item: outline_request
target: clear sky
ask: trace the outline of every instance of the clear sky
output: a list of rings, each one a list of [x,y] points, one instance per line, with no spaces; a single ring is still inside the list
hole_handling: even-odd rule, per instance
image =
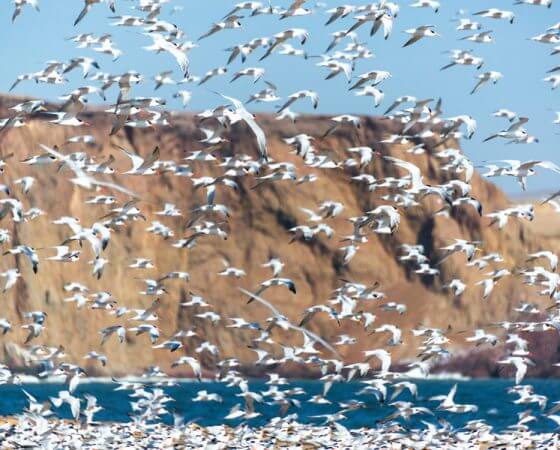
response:
[[[342,76],[326,82],[327,70],[314,66],[320,60],[274,55],[261,62],[257,61],[264,50],[257,50],[243,66],[239,60],[228,66],[229,73],[200,87],[190,83],[180,87],[192,91],[193,98],[187,110],[197,111],[221,104],[211,89],[244,100],[265,86],[262,81],[254,85],[250,79],[244,78],[230,84],[231,74],[243,67],[262,67],[266,69],[265,79],[277,84],[281,98],[301,89],[314,89],[320,94],[319,114],[352,113],[381,114],[397,96],[412,95],[421,98],[443,98],[444,115],[471,114],[478,122],[478,130],[472,140],[461,145],[475,164],[492,159],[548,159],[560,164],[559,138],[560,126],[553,124],[560,94],[542,80],[546,71],[560,63],[560,56],[549,56],[553,46],[532,42],[528,38],[542,33],[560,19],[558,2],[549,8],[521,5],[513,5],[513,1],[466,0],[462,2],[442,0],[442,6],[438,14],[429,9],[410,8],[408,2],[399,2],[401,10],[395,22],[392,36],[385,42],[380,34],[369,37],[369,25],[359,29],[359,38],[375,53],[375,58],[358,61],[354,75],[371,70],[389,70],[393,76],[379,87],[385,92],[385,100],[376,111],[371,98],[355,97]],[[170,55],[149,53],[141,49],[152,42],[138,28],[109,27],[111,13],[106,4],[95,5],[82,22],[74,28],[73,23],[84,3],[77,0],[40,0],[41,13],[27,7],[13,25],[10,21],[14,5],[4,0],[0,5],[0,38],[3,67],[0,73],[0,91],[8,91],[18,74],[39,71],[49,59],[64,61],[79,55],[94,57],[99,63],[102,71],[116,74],[135,69],[146,76],[145,84],[134,89],[134,95],[154,96],[152,76],[164,70],[174,69],[174,79],[182,79],[178,67]],[[192,75],[201,75],[213,68],[226,65],[227,47],[292,28],[306,28],[312,35],[304,47],[309,55],[318,55],[325,51],[332,32],[348,28],[354,21],[350,18],[324,27],[328,14],[318,6],[314,16],[279,21],[277,16],[259,16],[243,20],[242,30],[227,30],[205,39],[190,54]],[[177,24],[194,41],[230,10],[235,2],[222,0],[177,1],[164,8],[161,18]],[[467,15],[491,6],[516,12],[516,19],[513,25],[506,21],[478,18],[484,29],[493,30],[494,44],[478,44],[458,39],[471,33],[455,31],[457,23],[452,21],[461,7]],[[530,118],[527,128],[541,143],[528,145],[506,145],[501,141],[482,143],[484,138],[508,125],[505,120],[492,117],[491,113],[499,108],[507,108]],[[109,56],[98,54],[88,49],[76,49],[73,42],[64,39],[70,36],[90,32],[98,35],[112,33],[116,46],[125,52],[116,63]],[[94,83],[82,79],[79,71],[74,71],[67,85],[55,86],[23,81],[13,93],[53,99],[82,85]],[[455,67],[443,72],[439,69],[450,60],[445,51],[452,49],[469,49],[486,61],[480,72],[470,67]],[[402,30],[426,24],[434,25],[442,37],[422,40],[409,48],[401,48],[407,37]],[[560,175],[543,172],[529,180],[529,191],[560,189]],[[505,77],[496,85],[487,85],[474,95],[468,95],[476,82],[475,75],[488,70],[499,70]],[[155,95],[168,97],[170,108],[181,109],[180,103],[170,97],[179,88],[165,85]],[[130,1],[117,0],[117,14],[138,16]],[[511,193],[520,193],[521,189],[514,181],[500,180],[499,184]],[[293,107],[299,112],[312,112],[306,101]],[[261,104],[254,107],[258,111],[273,111],[274,105]],[[169,14],[172,5],[181,5],[185,9],[174,14]],[[278,0],[274,3],[285,8],[290,1]],[[340,3],[326,1],[329,8]],[[346,1],[351,4],[366,4],[361,1]],[[112,90],[109,98],[114,99],[117,94]],[[90,102],[101,100],[92,96]]]

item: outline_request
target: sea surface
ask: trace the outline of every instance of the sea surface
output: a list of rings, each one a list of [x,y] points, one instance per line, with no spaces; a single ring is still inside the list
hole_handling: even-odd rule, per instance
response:
[[[455,402],[461,404],[476,404],[479,408],[477,413],[459,414],[437,413],[437,417],[427,415],[414,417],[408,422],[409,426],[421,425],[420,420],[435,423],[438,418],[444,418],[457,427],[464,425],[468,420],[483,419],[498,431],[502,431],[517,421],[517,413],[531,409],[537,420],[529,425],[533,432],[550,432],[555,430],[556,424],[542,416],[537,405],[516,405],[511,402],[519,397],[506,392],[513,384],[511,380],[496,379],[492,380],[427,380],[417,381],[419,396],[415,404],[435,409],[438,402],[428,401],[429,397],[448,393],[453,384],[459,384]],[[301,401],[301,408],[291,408],[289,413],[297,412],[300,422],[322,424],[326,419],[318,416],[335,412],[340,409],[337,403],[358,400],[365,402],[365,408],[345,413],[347,419],[339,422],[349,428],[376,427],[376,422],[394,411],[394,407],[381,403],[371,394],[357,394],[366,384],[355,382],[334,384],[327,396],[332,405],[319,405],[306,401],[312,396],[322,393],[323,383],[315,381],[290,381],[288,385],[278,387],[282,390],[299,387],[306,391],[306,395],[295,396]],[[162,388],[175,401],[168,404],[171,412],[184,417],[186,422],[192,421],[205,426],[227,423],[235,425],[241,421],[224,421],[225,417],[232,406],[243,401],[237,388],[229,388],[219,382],[191,382],[179,381],[177,386]],[[80,384],[76,392],[78,396],[88,393],[94,395],[104,409],[95,416],[96,421],[131,421],[130,391],[114,391],[116,384],[109,382],[86,381]],[[43,402],[68,387],[58,383],[25,383],[21,385],[0,385],[0,415],[12,415],[21,413],[28,403],[22,388]],[[560,399],[560,380],[546,380],[530,379],[523,382],[533,386],[536,393],[545,395],[550,399],[545,411]],[[263,415],[248,422],[252,425],[257,426],[278,415],[278,406],[261,403],[254,408]],[[206,390],[210,393],[218,393],[223,399],[223,403],[191,401],[199,390]],[[260,380],[250,381],[250,390],[258,392],[268,390],[269,386]],[[65,404],[59,409],[54,409],[60,418],[70,418],[70,408]],[[397,400],[412,401],[409,392],[405,391]],[[172,415],[166,415],[161,418],[166,423],[173,423]]]

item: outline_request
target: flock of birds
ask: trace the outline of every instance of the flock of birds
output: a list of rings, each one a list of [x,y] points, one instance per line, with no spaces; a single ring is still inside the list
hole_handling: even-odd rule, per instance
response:
[[[0,121],[0,136],[38,120],[76,131],[58,147],[39,144],[38,152],[24,159],[7,153],[0,158],[0,171],[9,173],[11,164],[27,164],[30,174],[13,182],[14,186],[1,185],[0,217],[18,227],[49,212],[34,206],[27,210],[25,196],[38,187],[32,172],[55,169],[78,188],[94,192],[85,203],[112,209],[95,223],[86,224],[77,217],[51,217],[51,222],[67,231],[65,241],[52,249],[38,249],[25,242],[16,242],[9,229],[0,229],[5,259],[10,255],[27,260],[35,274],[42,270],[44,261],[84,264],[99,281],[107,265],[106,250],[132,222],[146,218],[142,210],[142,195],[126,186],[127,176],[155,177],[166,172],[206,191],[206,202],[186,214],[170,202],[163,204],[146,231],[162,237],[174,248],[189,251],[201,241],[226,239],[231,206],[219,203],[220,193],[250,179],[253,190],[272,183],[307,185],[335,170],[353,174],[350,181],[364,185],[372,196],[378,195],[384,203],[356,217],[348,217],[352,232],[341,236],[328,221],[344,214],[345,204],[327,199],[315,210],[301,208],[308,221],[289,230],[294,242],[340,237],[343,265],[348,265],[372,235],[389,235],[398,232],[401,215],[430,195],[442,205],[435,215],[461,214],[468,208],[489,219],[489,224],[503,230],[513,218],[534,220],[535,206],[527,203],[488,213],[470,191],[475,165],[460,150],[450,147],[461,139],[473,139],[478,122],[468,114],[445,118],[440,100],[400,96],[385,110],[384,117],[401,124],[402,131],[379,142],[378,148],[364,145],[348,148],[346,160],[318,149],[317,142],[341,131],[361,127],[362,117],[346,114],[332,117],[332,126],[322,135],[299,134],[285,139],[300,161],[297,165],[271,157],[266,133],[245,105],[255,103],[275,105],[275,119],[298,123],[297,106],[306,100],[316,109],[320,98],[315,90],[303,89],[282,98],[262,67],[245,67],[246,62],[287,55],[308,65],[313,59],[328,81],[343,76],[349,85],[339,92],[372,98],[376,108],[385,100],[381,86],[392,74],[379,69],[355,74],[356,66],[374,55],[357,33],[369,27],[369,37],[379,34],[391,39],[402,6],[386,0],[359,6],[333,6],[301,0],[280,7],[249,0],[236,5],[195,42],[185,40],[185,32],[161,16],[179,13],[183,5],[170,6],[170,0],[133,0],[132,15],[111,15],[111,26],[138,29],[150,43],[144,51],[167,54],[183,78],[175,80],[173,70],[166,70],[153,77],[156,91],[163,86],[180,86],[173,95],[187,106],[193,94],[183,86],[202,85],[227,74],[229,64],[240,61],[244,66],[230,77],[232,83],[244,78],[266,85],[245,101],[216,92],[220,105],[197,114],[203,149],[191,152],[181,161],[166,160],[158,146],[143,156],[121,146],[118,152],[132,165],[128,171],[117,173],[113,154],[101,160],[88,154],[88,147],[96,144],[83,114],[88,98],[94,95],[111,104],[106,111],[114,123],[107,133],[112,137],[127,127],[152,128],[171,126],[174,114],[165,109],[165,98],[134,96],[136,86],[147,82],[144,75],[133,70],[117,75],[103,72],[92,51],[114,61],[124,54],[110,34],[79,33],[69,39],[87,55],[64,61],[49,61],[41,71],[18,75],[11,89],[27,81],[66,86],[70,72],[79,71],[91,84],[79,86],[61,98],[63,104],[54,106],[41,100],[31,100],[11,106],[12,114]],[[527,302],[515,309],[528,320],[493,324],[500,332],[492,335],[490,327],[475,330],[464,340],[474,345],[503,345],[505,355],[497,363],[513,368],[515,385],[509,389],[517,404],[539,407],[519,414],[519,420],[503,433],[495,433],[490,425],[473,417],[478,406],[459,402],[456,384],[447,395],[432,397],[434,408],[414,405],[419,392],[409,374],[392,371],[392,348],[406,344],[406,333],[393,323],[382,323],[365,305],[374,304],[390,314],[407,314],[406,305],[387,301],[378,283],[369,285],[343,280],[328,301],[308,307],[295,322],[264,298],[269,290],[297,296],[297,283],[286,276],[281,256],[258,262],[271,270],[271,277],[253,289],[231,287],[271,312],[264,323],[219,315],[203,297],[193,294],[181,306],[214,326],[225,326],[250,335],[255,364],[269,374],[268,391],[253,392],[237,358],[221,358],[219,345],[203,339],[191,354],[183,353],[185,340],[197,334],[195,330],[179,330],[169,338],[161,337],[158,313],[169,284],[190,282],[190,274],[180,270],[144,279],[145,288],[138,294],[151,297],[148,308],[131,310],[118,304],[109,291],[93,293],[82,282],[70,281],[62,287],[76,307],[103,310],[118,322],[99,331],[101,346],[125,344],[127,335],[147,335],[146,345],[179,355],[172,367],[187,367],[199,381],[203,377],[200,355],[213,355],[219,372],[214,379],[236,389],[241,400],[223,419],[243,422],[233,430],[225,426],[204,429],[176,418],[172,429],[160,423],[161,417],[174,412],[164,388],[175,383],[161,368],[153,366],[143,375],[152,382],[115,380],[117,390],[131,391],[132,425],[98,423],[94,417],[102,408],[93,395],[80,395],[77,388],[86,371],[79,364],[68,362],[62,342],[52,347],[40,342],[50,319],[45,311],[25,311],[27,337],[22,344],[41,363],[40,377],[65,376],[67,387],[43,403],[24,390],[29,405],[16,421],[0,425],[3,447],[77,448],[114,445],[117,441],[155,446],[178,445],[219,448],[230,445],[342,446],[399,446],[417,448],[484,443],[508,446],[542,442],[559,445],[555,434],[533,437],[528,424],[541,416],[560,426],[559,402],[548,408],[547,398],[523,381],[532,360],[527,333],[560,330],[560,276],[557,272],[558,256],[548,249],[527,255],[528,266],[514,273],[498,265],[505,260],[499,253],[484,253],[484,242],[456,239],[441,249],[438,261],[430,260],[423,245],[402,244],[398,259],[421,277],[438,276],[446,259],[463,255],[467,266],[486,273],[477,286],[468,286],[460,279],[449,280],[443,287],[458,299],[467,289],[480,289],[481,302],[490,298],[496,284],[506,277],[518,277],[554,302],[545,312]],[[346,414],[363,409],[367,404],[354,398],[340,404],[338,412],[315,417],[328,427],[298,424],[303,389],[282,387],[289,383],[273,371],[289,362],[318,370],[324,392],[305,401],[328,405],[331,385],[360,377],[364,393],[375,398],[388,414],[371,429],[350,431],[340,424]],[[226,64],[199,76],[193,75],[188,52],[219,33],[227,33],[263,16],[276,16],[286,27],[282,32],[230,46]],[[343,334],[331,343],[308,328],[318,314],[334,323],[351,322],[367,333],[387,336],[386,346],[364,351],[360,362],[345,363],[338,350],[356,344],[356,338]],[[449,357],[452,330],[419,326],[410,333],[421,340],[418,357],[409,367],[427,376],[433,363]],[[457,18],[457,29],[465,41],[482,45],[493,42],[492,31],[482,29],[494,19],[515,23],[515,12],[491,8]],[[528,179],[542,169],[560,173],[560,167],[548,160],[505,160],[484,164],[484,177],[514,177],[525,190]],[[305,50],[310,33],[304,28],[288,28],[291,18],[324,14],[327,29],[340,24],[324,54],[314,57]],[[527,144],[539,141],[526,130],[527,118],[502,108],[493,114],[509,124],[484,140],[500,139],[513,144]],[[229,143],[228,133],[233,126],[247,127],[257,153],[220,156]],[[441,185],[430,185],[419,167],[409,160],[430,151],[451,180]],[[73,25],[86,26],[91,9],[108,7],[113,14],[126,3],[113,0],[86,0]],[[423,25],[403,31],[408,35],[402,47],[415,46],[420,52],[423,40],[440,36],[433,25]],[[481,68],[485,62],[470,50],[452,50],[445,70],[457,65]],[[263,404],[278,406],[279,416],[254,433],[250,425]],[[6,294],[20,283],[32,283],[16,267],[0,273]],[[560,23],[530,39],[543,44],[560,44]],[[479,74],[471,95],[503,77],[499,71]],[[186,217],[187,237],[173,240],[179,231],[165,224],[163,218]],[[29,7],[39,10],[39,0],[14,0],[13,22]],[[219,276],[241,281],[247,272],[226,262]],[[301,337],[301,346],[283,345],[276,334],[277,328]],[[469,414],[466,425],[456,429],[438,414]],[[150,258],[138,257],[127,267],[140,272],[156,269]],[[371,173],[375,161],[402,175],[378,179]],[[441,10],[438,0],[419,0],[405,7]],[[110,369],[110,359],[93,349],[84,356]],[[19,376],[3,365],[0,374],[4,383],[21,383]],[[202,389],[193,401],[220,402],[220,396]],[[519,0],[515,4],[551,8],[551,0]],[[405,145],[404,155],[400,159],[378,149]],[[74,422],[50,421],[62,410],[70,412]],[[555,88],[560,84],[557,66],[545,80]],[[220,177],[202,175],[207,166],[222,168]],[[4,336],[12,330],[9,316],[0,319]],[[411,417],[423,417],[421,428],[406,425]],[[430,139],[437,143],[428,150],[422,142]],[[307,175],[297,175],[299,165],[308,168]],[[553,204],[560,191],[543,200]],[[81,151],[67,152],[68,146],[80,147]]]

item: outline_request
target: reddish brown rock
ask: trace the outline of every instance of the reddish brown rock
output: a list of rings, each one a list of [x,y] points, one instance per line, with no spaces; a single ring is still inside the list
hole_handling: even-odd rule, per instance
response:
[[[117,180],[142,196],[139,206],[148,217],[148,222],[140,221],[115,233],[105,255],[111,262],[99,283],[90,274],[91,250],[85,244],[80,262],[71,264],[43,261],[36,276],[24,259],[5,255],[1,269],[18,266],[24,278],[3,298],[2,314],[14,324],[14,331],[1,338],[3,342],[23,343],[22,316],[24,311],[43,310],[48,313],[45,332],[35,341],[53,346],[63,343],[69,360],[85,366],[89,374],[114,374],[137,373],[153,363],[168,371],[171,362],[183,354],[191,354],[201,339],[188,339],[185,349],[174,353],[152,349],[147,336],[128,336],[126,344],[120,346],[114,337],[101,347],[99,330],[108,325],[131,322],[115,319],[106,312],[76,308],[75,304],[64,303],[63,283],[79,280],[94,290],[108,290],[128,308],[145,308],[151,300],[138,294],[143,285],[136,277],[154,278],[171,270],[183,270],[191,273],[191,283],[169,281],[170,293],[162,298],[163,306],[159,312],[163,339],[182,329],[196,327],[200,337],[219,346],[222,357],[237,356],[247,365],[256,358],[248,347],[253,332],[226,328],[223,322],[216,326],[195,317],[196,310],[178,307],[191,291],[204,296],[222,317],[239,317],[263,322],[269,312],[256,303],[248,305],[236,286],[254,289],[271,274],[260,265],[274,254],[286,262],[285,275],[296,280],[297,296],[282,288],[270,289],[265,296],[292,320],[297,322],[306,307],[327,301],[341,278],[367,283],[378,280],[388,300],[405,303],[409,310],[404,316],[382,312],[375,303],[360,306],[378,315],[378,323],[391,322],[403,327],[404,345],[392,348],[395,359],[415,356],[417,343],[408,331],[419,324],[464,330],[512,317],[512,307],[529,294],[516,277],[502,280],[488,301],[481,299],[481,287],[473,284],[482,278],[482,272],[466,267],[464,255],[454,255],[441,266],[441,276],[420,278],[396,259],[399,244],[423,244],[432,260],[437,260],[438,249],[454,238],[484,241],[484,252],[500,252],[507,261],[501,266],[512,270],[523,265],[526,253],[545,245],[526,225],[513,219],[501,233],[467,206],[449,219],[432,215],[439,207],[433,197],[424,199],[421,207],[401,211],[401,228],[392,236],[372,236],[369,243],[363,246],[347,268],[342,265],[339,237],[352,231],[347,219],[382,204],[378,193],[370,193],[362,185],[349,182],[350,172],[313,169],[320,177],[318,182],[299,186],[285,181],[252,189],[254,179],[240,180],[240,191],[218,188],[217,202],[230,206],[229,240],[201,239],[193,250],[171,248],[174,239],[165,240],[144,231],[152,219],[158,219],[172,227],[178,239],[185,235],[184,220],[153,216],[167,202],[174,202],[184,213],[205,201],[204,191],[194,191],[188,178],[169,176],[119,176]],[[110,138],[111,117],[97,111],[87,114],[91,127],[78,130],[51,125],[35,119],[25,128],[10,130],[0,136],[0,153],[16,153],[2,179],[6,185],[27,174],[38,180],[27,198],[13,188],[26,207],[36,206],[46,211],[47,216],[16,226],[7,217],[0,222],[0,227],[10,228],[15,241],[45,248],[39,252],[43,260],[51,252],[47,247],[60,244],[70,233],[66,227],[51,225],[50,221],[62,215],[73,215],[89,226],[108,210],[104,208],[83,203],[91,193],[70,184],[68,171],[57,173],[55,166],[32,168],[16,162],[41,151],[38,144],[60,145],[68,138],[79,133],[92,133],[100,144],[89,152],[101,159],[114,153],[118,172],[126,171],[129,162],[114,145],[120,145],[145,155],[159,144],[162,159],[180,161],[189,151],[202,148],[195,118],[187,113],[175,118],[171,127],[145,130],[127,128]],[[388,154],[412,161],[422,169],[427,183],[437,184],[449,179],[430,149],[426,155],[410,156],[402,146],[379,146],[378,141],[399,130],[399,125],[388,120],[365,117],[358,132],[342,129],[325,140],[317,139],[315,148],[333,151],[337,161],[347,157],[346,148],[366,144]],[[296,125],[267,116],[257,116],[268,137],[269,151],[273,159],[294,162],[299,176],[311,172],[281,139],[301,133],[320,136],[331,126],[327,117],[303,117]],[[289,244],[289,228],[306,220],[299,207],[315,208],[326,199],[345,203],[344,216],[327,222],[337,230],[335,238]],[[363,350],[381,347],[388,336],[366,336],[353,321],[337,326],[319,315],[310,322],[310,328],[330,340],[340,333],[356,334],[360,343],[340,350],[348,361],[361,360]],[[482,202],[486,212],[507,207],[510,203],[501,190],[474,174],[472,195]],[[244,152],[256,154],[255,137],[241,123],[228,131],[231,144],[222,151],[223,156]],[[470,285],[461,300],[453,300],[440,286],[457,276]],[[240,282],[217,276],[224,257],[248,273]],[[378,178],[403,174],[398,168],[376,160],[369,170]],[[149,271],[135,271],[125,268],[133,257],[151,257],[157,269]],[[91,349],[107,355],[110,361],[106,368],[82,358]],[[217,165],[192,165],[196,176],[221,174]],[[275,331],[274,338],[287,344],[301,344],[301,337]],[[0,117],[8,116],[7,107],[18,99],[5,97],[0,100]],[[453,335],[454,349],[464,347],[464,335]],[[202,363],[211,370],[213,360],[204,356]],[[189,374],[188,370],[169,373]]]

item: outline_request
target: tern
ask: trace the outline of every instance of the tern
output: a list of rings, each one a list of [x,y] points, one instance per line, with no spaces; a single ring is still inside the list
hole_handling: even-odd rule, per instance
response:
[[[254,116],[245,109],[242,102],[234,98],[219,94],[225,99],[231,102],[235,109],[234,113],[231,117],[232,124],[240,120],[244,121],[249,127],[255,136],[256,136],[259,153],[262,161],[265,162],[268,160],[268,154],[265,134],[260,126],[256,122]]]
[[[156,51],[164,51],[168,53],[175,58],[179,66],[184,77],[188,77],[189,73],[189,61],[184,51],[180,49],[177,44],[164,38],[161,34],[155,33],[147,33],[145,34],[153,39],[153,47],[148,47],[151,51],[154,47]]]
[[[503,19],[508,20],[512,24],[513,24],[515,17],[514,13],[510,11],[502,10],[495,8],[489,8],[491,9],[481,10],[472,14],[487,18],[498,19]]]
[[[74,22],[74,26],[76,26],[87,14],[91,9],[94,4],[104,2],[108,3],[109,7],[114,14],[116,10],[115,7],[115,0],[84,0],[85,5],[84,6],[82,10]]]
[[[32,7],[38,12],[39,12],[39,0],[14,0],[14,11],[12,17],[12,21],[13,23],[16,19],[22,12],[25,5],[28,5]]]
[[[405,30],[406,33],[413,36],[407,40],[403,46],[406,47],[411,45],[417,42],[421,39],[427,37],[438,37],[441,35],[432,29],[435,27],[432,25],[425,25],[419,27]]]
[[[145,159],[136,154],[129,151],[124,148],[119,146],[119,147],[124,154],[129,157],[133,165],[131,169],[122,174],[129,175],[151,175],[157,173],[154,169],[155,164],[158,160],[160,156],[160,149],[157,145],[150,155]]]

